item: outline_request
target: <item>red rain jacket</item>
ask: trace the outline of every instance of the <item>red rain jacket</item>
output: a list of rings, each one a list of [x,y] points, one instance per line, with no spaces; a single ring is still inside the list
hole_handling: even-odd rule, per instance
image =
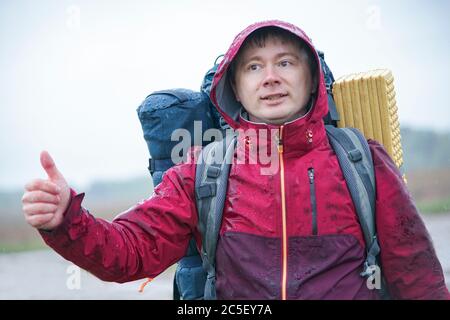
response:
[[[278,153],[279,169],[271,174],[261,174],[262,163],[232,165],[216,257],[217,297],[221,299],[379,299],[377,290],[369,290],[364,279],[360,275],[365,257],[365,244],[352,200],[336,157],[327,138],[322,119],[327,112],[327,96],[322,73],[320,78],[317,98],[313,107],[306,115],[281,127],[246,121],[226,79],[227,69],[246,37],[256,29],[266,26],[277,26],[292,32],[314,49],[310,40],[302,30],[290,24],[278,21],[267,21],[252,25],[238,35],[225,56],[213,81],[211,98],[229,124],[236,129],[273,129],[276,133],[276,140],[282,139],[282,151]],[[197,225],[197,212],[194,192],[195,164],[185,162],[170,169],[151,197],[118,216],[111,222],[95,218],[81,206],[84,194],[76,195],[74,191],[63,224],[51,232],[40,232],[46,243],[61,255],[105,281],[126,282],[147,277],[155,277],[184,256],[191,236],[195,237],[200,248],[201,243]],[[445,284],[442,268],[437,258],[429,235],[397,168],[382,146],[374,141],[369,141],[375,167],[376,185],[376,224],[381,250],[381,264],[390,294],[396,299],[448,299],[450,296]],[[255,136],[239,136],[235,155],[236,159],[248,159],[250,147],[270,150],[274,139],[256,134]],[[309,172],[312,167],[314,172],[316,212],[314,216]]]

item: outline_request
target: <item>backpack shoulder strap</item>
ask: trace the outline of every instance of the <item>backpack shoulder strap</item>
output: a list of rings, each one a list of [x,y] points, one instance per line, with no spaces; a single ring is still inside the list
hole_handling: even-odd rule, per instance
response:
[[[379,255],[380,249],[377,237],[375,219],[375,200],[376,196],[375,177],[372,157],[370,151],[367,141],[360,131],[354,128],[338,128],[327,125],[326,129],[329,140],[336,154],[355,207],[363,233],[366,245],[366,259],[362,276],[368,276],[372,274],[372,267],[377,265],[377,256]]]
[[[236,141],[236,135],[228,135],[221,141],[216,141],[209,144],[203,148],[196,166],[196,177],[195,186],[196,200],[198,215],[198,226],[202,239],[201,257],[203,262],[203,267],[207,273],[207,278],[205,286],[204,300],[216,299],[215,282],[215,259],[216,249],[222,218],[222,213],[225,201],[229,172],[233,158]]]

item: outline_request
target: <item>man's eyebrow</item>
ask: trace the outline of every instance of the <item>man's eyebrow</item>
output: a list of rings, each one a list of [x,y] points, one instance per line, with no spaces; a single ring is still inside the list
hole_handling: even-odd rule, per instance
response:
[[[300,55],[297,54],[292,52],[281,52],[275,55],[276,60],[277,59],[284,56],[290,56],[295,58],[298,59],[300,58]],[[261,56],[255,55],[254,56],[250,56],[250,57],[243,60],[242,63],[245,64],[249,62],[250,61],[255,61],[253,60],[259,61],[263,60]]]
[[[291,56],[295,58],[299,59],[300,55],[292,52],[283,52],[279,53],[274,57],[279,58],[285,56]]]

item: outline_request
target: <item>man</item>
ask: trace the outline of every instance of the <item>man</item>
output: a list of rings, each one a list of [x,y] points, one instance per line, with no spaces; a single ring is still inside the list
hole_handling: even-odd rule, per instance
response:
[[[262,174],[262,161],[244,161],[231,167],[216,256],[217,298],[222,299],[379,299],[379,291],[370,289],[360,274],[365,257],[365,244],[352,201],[336,157],[328,141],[322,119],[327,114],[327,95],[317,55],[309,38],[298,27],[279,21],[266,21],[249,26],[236,37],[215,75],[210,97],[231,127],[242,132],[253,131],[256,135],[239,135],[234,157],[239,160],[255,157],[251,150],[259,149],[272,150],[275,145],[276,171]],[[83,196],[70,189],[48,153],[42,152],[41,162],[48,175],[48,180],[34,180],[27,185],[23,199],[25,216],[28,222],[39,230],[46,243],[64,257],[106,281],[126,282],[146,277],[155,277],[183,256],[192,236],[201,247],[194,188],[196,166],[191,162],[180,164],[169,170],[150,198],[118,216],[112,223],[94,217],[81,207]],[[377,228],[381,250],[381,263],[389,291],[393,298],[410,299],[448,299],[442,269],[434,251],[430,238],[396,167],[381,145],[374,141],[369,141],[375,168],[377,194],[376,205]]]

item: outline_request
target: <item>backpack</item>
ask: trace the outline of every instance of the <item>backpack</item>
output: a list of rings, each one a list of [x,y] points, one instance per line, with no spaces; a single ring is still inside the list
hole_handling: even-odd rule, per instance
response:
[[[162,180],[164,173],[175,164],[172,160],[171,153],[174,147],[179,142],[171,140],[172,132],[177,129],[182,128],[193,134],[196,129],[202,132],[212,128],[221,128],[225,131],[229,126],[220,115],[209,99],[209,95],[214,75],[217,69],[219,56],[212,67],[205,75],[199,91],[195,91],[188,89],[173,89],[156,91],[148,95],[138,108],[137,112],[150,155],[148,169],[153,181],[153,186],[157,186]],[[178,263],[173,285],[174,291],[174,299],[190,300],[203,298],[204,285],[206,280],[206,274],[203,269],[202,262],[195,242],[193,238],[189,244],[186,254]],[[191,134],[191,145],[200,145],[204,146],[210,142],[195,141],[195,135]],[[186,154],[180,154],[182,159]]]
[[[197,163],[195,189],[199,223],[198,227],[202,237],[202,253],[198,252],[195,241],[191,240],[185,256],[178,263],[174,279],[174,299],[190,300],[195,299],[216,299],[215,284],[215,254],[225,201],[229,170],[236,141],[235,135],[227,135],[223,140],[204,143],[192,140],[190,145],[203,145],[200,157],[204,160]],[[194,121],[202,121],[202,129],[218,128],[224,131],[229,127],[209,99],[209,94],[213,77],[218,66],[217,58],[214,65],[205,75],[200,92],[184,89],[163,90],[154,92],[147,97],[137,110],[144,134],[151,156],[149,160],[149,169],[155,186],[161,181],[163,173],[174,164],[170,157],[171,149],[175,143],[170,139],[173,129],[184,128],[192,132]],[[365,137],[356,128],[336,128],[339,117],[332,93],[333,75],[325,62],[323,52],[318,51],[319,58],[324,75],[328,96],[329,111],[324,120],[329,141],[337,156],[358,215],[366,245],[366,258],[361,276],[369,278],[379,269],[379,257],[380,249],[377,239],[375,224],[375,179],[371,154]],[[388,297],[382,277],[381,297]],[[223,158],[217,159],[217,154],[222,154]]]

